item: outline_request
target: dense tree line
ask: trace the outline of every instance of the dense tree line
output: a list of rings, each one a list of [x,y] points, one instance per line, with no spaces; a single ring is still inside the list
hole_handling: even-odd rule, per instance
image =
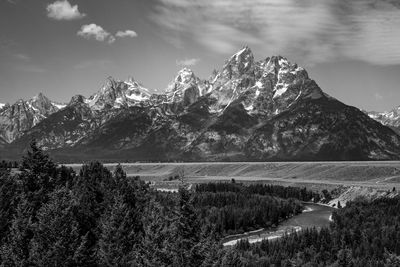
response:
[[[18,168],[19,164],[17,161],[7,161],[4,160],[0,161],[0,169],[5,169]]]
[[[281,221],[299,213],[303,210],[303,206],[298,200],[292,199],[287,200],[268,195],[262,195],[254,193],[250,190],[238,190],[237,192],[227,191],[208,192],[204,191],[197,191],[194,198],[194,204],[200,214],[200,216],[216,227],[216,231],[222,235],[241,233],[257,229],[275,226]],[[239,185],[235,185],[236,188],[246,189],[246,186]]]
[[[203,225],[207,224],[213,226],[215,233],[220,237],[233,234],[237,234],[262,228],[266,228],[276,226],[279,222],[299,213],[303,210],[303,206],[298,199],[291,198],[285,199],[277,197],[276,194],[270,194],[266,191],[259,191],[254,187],[241,184],[221,183],[214,184],[210,183],[206,184],[195,185],[194,189],[193,204],[199,217]],[[172,193],[158,193],[156,199],[166,207],[174,206],[174,198]]]
[[[370,266],[400,266],[400,197],[390,199],[381,199],[370,202],[361,199],[347,204],[345,208],[336,211],[333,215],[334,223],[328,228],[319,230],[313,229],[308,229],[298,233],[292,233],[277,241],[263,241],[257,244],[250,244],[246,241],[239,242],[235,249],[239,265],[248,266]]]
[[[283,200],[273,196],[244,193],[223,192],[219,193],[205,192],[191,192],[183,185],[177,194],[167,194],[154,191],[138,178],[128,178],[120,165],[112,173],[100,163],[96,162],[82,166],[78,174],[70,168],[57,165],[33,142],[31,148],[19,165],[19,171],[12,174],[8,165],[0,175],[0,266],[225,266],[230,264],[234,258],[231,250],[224,250],[218,240],[225,234],[232,231],[251,229],[275,223],[301,210],[299,203],[293,200]],[[224,221],[215,219],[220,215],[225,217]],[[207,211],[211,207],[212,212]]]
[[[215,193],[220,192],[232,192],[246,194],[254,194],[263,195],[274,196],[286,199],[292,198],[303,201],[308,202],[312,201],[317,203],[321,198],[320,193],[309,190],[305,187],[302,188],[296,187],[266,184],[249,184],[245,186],[243,184],[235,182],[233,179],[230,183],[206,183],[198,184],[194,187],[196,192],[211,192]]]
[[[0,176],[5,175],[10,173],[13,168],[15,169],[18,168],[19,165],[18,162],[10,162],[3,160],[1,161],[0,162]]]
[[[12,175],[8,172],[2,173],[0,180],[0,266],[200,266],[206,262],[212,263],[224,258],[224,252],[220,252],[218,244],[211,233],[213,229],[201,226],[195,207],[192,204],[193,198],[190,192],[184,188],[180,190],[173,205],[167,208],[155,200],[156,192],[151,191],[147,185],[138,179],[128,179],[120,166],[112,173],[99,163],[93,163],[83,166],[78,174],[71,169],[56,165],[33,142],[31,149],[21,162],[19,173]]]
[[[288,235],[279,240],[250,244],[246,241],[239,242],[237,246],[225,249],[220,242],[224,235],[273,225],[301,211],[300,201],[315,201],[317,194],[302,188],[261,185],[246,186],[235,183],[198,185],[191,191],[183,184],[177,193],[163,193],[154,191],[140,179],[127,177],[120,165],[112,173],[99,162],[84,165],[77,174],[72,169],[54,164],[51,159],[33,143],[30,150],[18,165],[19,171],[12,172],[7,163],[0,173],[0,266],[400,266],[400,198],[377,200],[371,203],[363,200],[352,202],[333,214],[334,223],[328,228],[320,230],[310,229]]]

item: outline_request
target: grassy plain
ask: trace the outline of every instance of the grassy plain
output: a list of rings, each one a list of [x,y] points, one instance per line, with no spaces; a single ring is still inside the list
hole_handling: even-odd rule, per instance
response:
[[[243,182],[272,183],[277,184],[327,188],[341,186],[360,186],[386,190],[395,187],[400,189],[400,161],[362,161],[358,162],[216,162],[180,163],[133,163],[121,164],[129,176],[140,176],[143,180],[172,185],[177,182],[173,179],[183,173],[188,182],[193,183],[197,183],[215,181],[228,181],[232,179]],[[80,168],[81,164],[70,164],[70,166],[77,170]],[[117,164],[104,164],[112,169]]]

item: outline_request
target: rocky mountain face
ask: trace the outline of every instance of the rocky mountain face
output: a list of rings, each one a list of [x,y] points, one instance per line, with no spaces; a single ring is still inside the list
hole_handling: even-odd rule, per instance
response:
[[[373,119],[391,128],[397,132],[399,135],[400,133],[400,106],[396,108],[395,108],[388,112],[366,112],[367,115]]]
[[[139,105],[139,106],[148,104],[151,95],[148,89],[145,88],[137,82],[132,78],[130,78],[126,81],[117,81],[110,77],[109,77],[100,91],[83,101],[93,110],[98,111],[106,109],[136,106]]]
[[[12,105],[6,104],[0,106],[0,137],[3,144],[12,142],[23,135],[27,131],[52,114],[58,111],[62,108],[62,105],[56,104],[51,101],[41,93],[27,101],[19,100]]]
[[[306,70],[280,56],[273,56],[256,62],[249,47],[244,47],[226,61],[221,69],[213,72],[209,80],[201,80],[188,68],[181,69],[163,94],[153,94],[132,78],[122,82],[109,77],[101,89],[89,98],[75,95],[64,109],[48,113],[40,122],[13,139],[5,139],[9,153],[15,155],[24,150],[33,137],[55,157],[63,161],[91,160],[96,159],[114,161],[174,161],[215,161],[242,160],[246,161],[273,160],[341,160],[400,159],[400,137],[394,132],[371,118],[356,108],[345,105],[322,91],[314,80],[310,78]]]

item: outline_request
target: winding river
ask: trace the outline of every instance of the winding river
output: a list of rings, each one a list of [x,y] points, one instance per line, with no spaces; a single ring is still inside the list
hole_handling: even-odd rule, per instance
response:
[[[272,230],[263,230],[255,231],[247,233],[241,235],[237,235],[225,238],[223,242],[223,246],[231,246],[236,244],[239,240],[246,239],[251,243],[259,242],[265,239],[271,240],[280,238],[286,233],[290,233],[294,231],[298,232],[303,229],[310,228],[314,227],[318,229],[329,226],[331,218],[332,212],[335,209],[327,206],[316,204],[305,203],[305,208],[303,212],[281,223],[276,229]]]

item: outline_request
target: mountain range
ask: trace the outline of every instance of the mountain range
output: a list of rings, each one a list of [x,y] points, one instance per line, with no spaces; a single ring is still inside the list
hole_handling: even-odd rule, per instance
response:
[[[196,76],[192,70],[185,68],[179,71],[176,77],[162,94],[153,94],[141,84],[132,78],[122,81],[109,77],[100,90],[88,98],[81,95],[75,95],[67,105],[56,104],[41,94],[27,101],[21,100],[14,104],[0,107],[0,158],[12,158],[19,156],[33,138],[56,159],[66,162],[72,162],[97,159],[105,161],[245,161],[300,160],[388,160],[400,158],[400,137],[393,129],[383,125],[383,115],[368,113],[344,104],[321,90],[317,83],[311,79],[305,69],[280,56],[274,56],[256,61],[249,47],[244,47],[228,59],[220,70],[214,71],[209,79],[203,80]]]
[[[398,107],[393,109],[387,112],[373,112],[375,111],[370,112],[366,112],[367,115],[373,119],[378,121],[384,125],[385,125],[391,128],[399,134],[400,134],[400,106]]]

